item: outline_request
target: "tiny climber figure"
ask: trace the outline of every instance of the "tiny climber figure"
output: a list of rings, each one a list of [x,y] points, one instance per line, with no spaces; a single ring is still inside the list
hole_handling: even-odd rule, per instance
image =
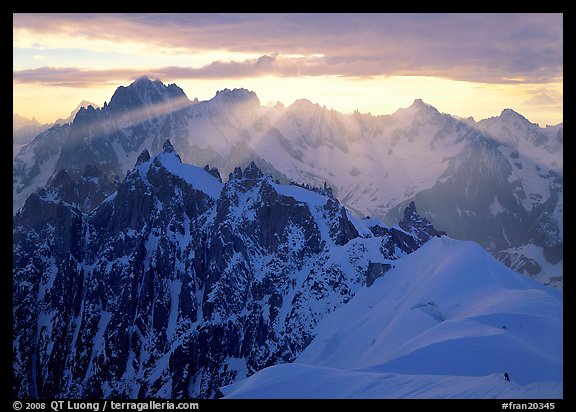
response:
[[[504,372],[504,378],[506,381],[510,381],[510,378],[508,373],[506,372]]]

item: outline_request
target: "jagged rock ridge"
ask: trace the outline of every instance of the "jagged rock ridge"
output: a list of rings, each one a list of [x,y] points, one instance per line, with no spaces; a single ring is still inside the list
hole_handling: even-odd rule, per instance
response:
[[[165,141],[162,152],[152,157],[144,150],[127,176],[99,206],[93,209],[80,202],[71,188],[83,187],[63,171],[46,189],[30,195],[22,209],[14,216],[13,391],[16,398],[180,398],[217,396],[220,387],[271,365],[292,361],[313,340],[316,324],[328,314],[348,302],[361,287],[386,274],[398,258],[417,249],[426,237],[440,235],[411,210],[401,227],[387,227],[372,219],[359,219],[346,210],[336,198],[293,185],[281,185],[254,164],[233,171],[224,185],[217,170],[184,164],[170,142]]]

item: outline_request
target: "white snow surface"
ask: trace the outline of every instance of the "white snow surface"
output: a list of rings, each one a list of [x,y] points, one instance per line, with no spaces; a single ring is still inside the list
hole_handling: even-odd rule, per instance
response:
[[[292,185],[283,185],[272,183],[273,188],[280,194],[284,196],[291,197],[300,202],[306,203],[310,206],[317,206],[321,207],[324,206],[328,198],[322,195],[298,186]]]
[[[157,155],[155,158],[165,169],[175,176],[180,178],[197,190],[204,192],[212,198],[217,199],[222,191],[223,185],[220,181],[202,168],[188,164],[182,163],[176,152],[164,152]],[[145,165],[151,164],[150,162],[146,162]]]
[[[269,367],[259,372],[250,378],[224,388],[224,392],[234,391],[224,398],[237,399],[271,399],[288,398],[311,399],[398,399],[402,398],[439,399],[471,399],[492,398],[515,399],[553,399],[562,397],[562,386],[554,383],[533,384],[522,386],[514,382],[504,382],[501,374],[492,374],[487,376],[413,375],[386,373],[377,373],[321,367],[302,364],[285,364]]]
[[[277,365],[260,371],[248,378],[223,388],[222,392],[230,398],[561,398],[563,391],[563,295],[561,291],[546,287],[507,268],[489,255],[477,243],[444,237],[432,239],[417,251],[397,261],[396,267],[374,282],[373,286],[361,288],[351,301],[322,320],[316,330],[317,336],[292,364]],[[503,380],[504,370],[510,374],[511,382]]]

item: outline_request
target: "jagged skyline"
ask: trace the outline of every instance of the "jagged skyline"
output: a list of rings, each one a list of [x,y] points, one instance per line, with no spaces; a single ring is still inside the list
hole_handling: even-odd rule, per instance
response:
[[[107,105],[98,110],[91,108],[79,112],[70,127],[54,128],[45,139],[43,134],[22,149],[14,161],[13,211],[17,210],[35,188],[44,185],[51,174],[61,168],[82,170],[84,163],[98,163],[122,177],[132,168],[141,150],[146,147],[152,154],[158,152],[163,138],[170,138],[183,155],[182,159],[197,165],[217,167],[225,178],[239,164],[245,165],[252,161],[283,182],[290,180],[314,185],[329,184],[349,208],[360,216],[374,216],[391,224],[397,220],[398,206],[412,199],[425,198],[424,205],[435,204],[433,211],[423,210],[434,224],[460,234],[461,238],[477,240],[491,250],[497,246],[508,260],[512,238],[524,239],[517,229],[533,230],[528,220],[542,228],[548,253],[536,257],[541,262],[522,266],[534,274],[538,272],[561,273],[562,269],[547,267],[561,262],[562,231],[555,221],[562,221],[563,126],[541,128],[510,108],[503,110],[499,116],[477,122],[444,114],[419,99],[389,116],[339,113],[302,99],[287,107],[263,107],[255,93],[245,89],[223,90],[212,99],[192,104],[176,84],[165,85],[159,81],[141,77],[128,86],[119,86]],[[486,231],[486,220],[473,223],[474,215],[494,218],[490,236]],[[505,215],[520,220],[506,223],[506,235],[502,231],[502,212],[514,208]],[[483,201],[469,201],[467,193],[481,193]],[[482,230],[465,235],[462,228],[476,228],[480,222]],[[449,200],[441,187],[446,187],[456,196]],[[516,198],[518,181],[523,189]],[[77,146],[78,139],[84,142],[81,147]],[[468,215],[472,221],[464,225]],[[541,222],[551,220],[548,227]],[[521,262],[515,258],[509,264]]]

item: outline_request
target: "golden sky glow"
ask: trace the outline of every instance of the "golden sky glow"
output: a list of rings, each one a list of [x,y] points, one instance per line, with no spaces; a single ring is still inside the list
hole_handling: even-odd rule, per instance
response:
[[[419,98],[444,112],[463,117],[472,116],[477,120],[497,115],[505,108],[512,108],[540,125],[563,122],[562,14],[488,15],[417,14],[411,15],[304,14],[300,15],[184,14],[115,14],[45,15],[15,14],[13,21],[13,112],[47,123],[68,115],[81,100],[88,100],[100,105],[109,100],[116,88],[144,74],[181,86],[189,98],[209,99],[223,88],[243,87],[256,92],[262,104],[279,101],[287,105],[301,97],[342,112],[360,111],[387,115]]]

